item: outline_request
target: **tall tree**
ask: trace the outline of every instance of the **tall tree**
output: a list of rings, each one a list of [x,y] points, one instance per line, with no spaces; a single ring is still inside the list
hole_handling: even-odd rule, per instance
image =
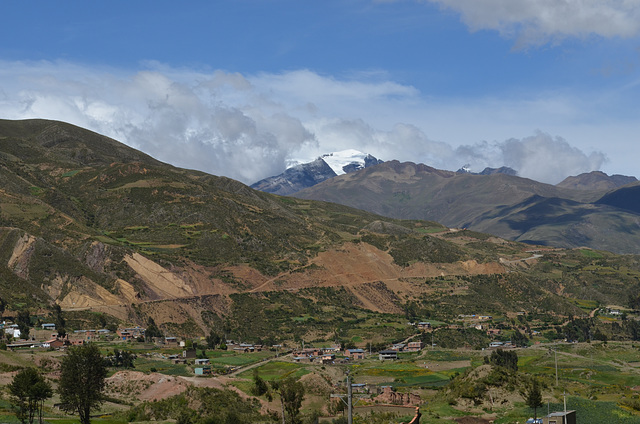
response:
[[[145,338],[148,342],[152,341],[154,337],[162,337],[163,335],[162,331],[160,330],[153,319],[153,318],[149,317],[148,320],[147,324],[147,328],[145,330]]]
[[[28,339],[31,325],[29,310],[23,310],[19,311],[16,319],[16,323],[20,332],[20,337],[24,339]]]
[[[62,314],[62,311],[60,305],[56,304],[54,306],[54,317],[57,333],[60,338],[64,338],[66,335],[66,330],[65,328],[66,322]]]
[[[282,418],[283,424],[301,424],[302,420],[300,416],[300,410],[305,393],[305,390],[303,384],[291,377],[285,379],[271,382],[271,385],[274,390],[280,397],[282,409]]]
[[[105,384],[105,378],[107,373],[106,362],[95,344],[90,343],[84,345],[73,347],[68,350],[66,356],[62,358],[58,391],[60,395],[63,410],[70,412],[78,412],[81,424],[90,424],[90,411],[101,405],[104,400],[103,392]]]
[[[206,338],[207,347],[211,349],[215,349],[217,345],[221,342],[222,339],[221,339],[220,335],[212,331]]]
[[[50,383],[34,368],[24,368],[15,375],[13,380],[8,386],[9,392],[12,398],[12,402],[16,409],[16,417],[23,423],[27,423],[32,424],[37,414],[40,423],[42,423],[42,412],[44,401],[52,396],[53,392]]]
[[[538,380],[534,378],[533,381],[526,394],[526,400],[525,398],[527,404],[530,408],[534,409],[534,419],[537,419],[537,408],[543,406],[542,400],[542,396],[540,386]]]

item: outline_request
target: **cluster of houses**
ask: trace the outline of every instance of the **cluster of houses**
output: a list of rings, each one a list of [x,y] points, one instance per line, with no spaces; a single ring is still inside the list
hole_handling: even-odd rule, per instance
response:
[[[51,323],[43,323],[40,328],[34,329],[34,335],[29,339],[20,339],[21,334],[16,324],[9,324],[3,323],[1,328],[4,328],[5,333],[16,339],[14,342],[7,344],[7,349],[30,348],[59,349],[75,345],[80,345],[89,340],[97,339],[97,334],[106,334],[111,332],[105,329],[99,330],[80,330],[70,334],[66,334],[65,337],[61,337],[55,332],[56,328],[55,324]],[[91,337],[86,335],[91,333]]]
[[[227,350],[232,350],[239,353],[248,353],[259,352],[263,350],[264,346],[259,344],[239,343],[232,340],[226,340]]]
[[[194,371],[196,375],[211,375],[211,369],[210,360],[207,358],[196,358],[196,349],[192,348],[183,350],[182,354],[173,354],[168,356],[168,359],[174,364],[185,364],[190,363],[194,365]]]
[[[340,351],[340,346],[331,346],[333,347],[319,348],[309,348],[293,351],[293,360],[296,362],[315,362],[325,364],[332,364],[336,363],[336,356]],[[348,361],[350,357],[349,351],[362,351],[362,349],[345,349],[345,359],[338,362]]]
[[[315,362],[325,364],[346,363],[353,361],[361,360],[365,358],[366,352],[364,349],[356,348],[350,348],[344,349],[342,358],[336,359],[336,355],[340,353],[340,347],[338,346],[323,348],[310,348],[293,351],[293,360],[296,362]],[[379,360],[393,360],[398,359],[398,352],[416,352],[420,351],[425,347],[422,341],[412,341],[405,344],[401,343],[394,344],[390,348],[378,352]]]
[[[421,351],[424,347],[423,341],[411,341],[406,344],[402,343],[394,344],[390,349],[386,349],[378,352],[379,360],[394,360],[398,359],[398,352],[416,352]]]
[[[56,325],[52,323],[43,323],[39,328],[35,328],[30,340],[20,339],[21,334],[16,324],[1,323],[0,328],[4,329],[5,333],[18,340],[6,345],[8,349],[26,348],[62,349],[69,346],[80,345],[89,342],[100,340],[117,338],[124,341],[137,339],[144,336],[145,329],[140,327],[118,329],[115,333],[108,329],[86,329],[76,330],[61,337],[56,331]]]

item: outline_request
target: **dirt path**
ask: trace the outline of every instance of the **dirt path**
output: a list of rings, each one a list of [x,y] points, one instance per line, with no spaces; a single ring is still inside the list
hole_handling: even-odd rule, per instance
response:
[[[526,258],[513,260],[507,260],[503,258],[499,258],[500,263],[505,264],[515,264],[520,262],[524,262],[535,259],[538,259],[544,256],[541,254],[534,254],[531,256]]]

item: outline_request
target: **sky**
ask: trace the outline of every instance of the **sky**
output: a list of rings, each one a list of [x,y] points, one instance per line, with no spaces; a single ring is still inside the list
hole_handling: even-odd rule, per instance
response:
[[[487,167],[510,166],[521,176],[553,184],[571,175],[598,170],[611,174],[640,176],[637,164],[640,148],[640,0],[247,0],[174,2],[165,0],[105,1],[0,1],[3,23],[0,30],[0,119],[46,118],[69,122],[104,134],[173,165],[230,177],[248,184],[282,172],[287,166],[334,151],[354,148],[383,160],[411,161],[454,171],[468,164],[475,173]]]

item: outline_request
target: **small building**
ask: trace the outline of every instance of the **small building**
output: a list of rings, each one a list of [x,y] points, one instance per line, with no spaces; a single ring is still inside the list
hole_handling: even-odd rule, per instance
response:
[[[124,340],[131,340],[135,339],[139,337],[144,337],[146,329],[139,327],[132,327],[130,328],[123,328],[117,329],[116,334],[117,332],[118,336]],[[94,331],[96,330],[91,330]]]
[[[174,346],[178,346],[178,338],[176,337],[165,337],[165,345]]]
[[[204,358],[200,359],[195,359],[194,364],[197,365],[208,365],[210,364],[210,360],[207,358]]]
[[[204,366],[202,367],[196,367],[194,370],[195,374],[198,375],[210,375],[211,373],[211,367],[209,366]]]
[[[431,329],[431,325],[430,322],[421,322],[417,323],[417,328],[422,331],[425,331]]]
[[[196,349],[192,348],[187,349],[183,350],[182,354],[182,358],[188,359],[192,359],[196,358],[197,354],[196,353]]]
[[[331,353],[326,353],[321,356],[322,365],[323,364],[333,364],[335,360],[335,354]]]
[[[405,350],[406,344],[402,343],[395,343],[397,344],[393,344],[391,348],[393,350],[399,351],[400,352]]]
[[[70,342],[57,338],[46,341],[43,344],[43,348],[44,347],[48,348],[59,349],[68,344]],[[46,344],[48,346],[44,346]]]
[[[386,349],[388,350],[383,350],[379,352],[379,360],[383,361],[384,360],[397,360],[398,358],[398,351],[390,349]]]
[[[179,358],[173,358],[172,361],[173,364],[187,364],[187,360],[186,358],[182,358],[178,357]]]
[[[543,424],[577,424],[576,417],[576,410],[561,412],[554,412],[548,415],[541,420]]]
[[[13,338],[18,339],[21,337],[21,333],[19,329],[17,324],[13,324],[4,328],[5,333],[13,337]]]
[[[237,352],[247,353],[254,352],[256,349],[254,345],[245,343],[241,343],[235,346],[234,345],[233,350]]]
[[[423,349],[424,345],[422,341],[412,341],[407,344],[407,345],[404,350],[408,352],[415,352],[419,351]]]
[[[124,341],[131,340],[135,339],[135,336],[127,330],[125,329],[118,329],[116,332],[116,333],[120,339]]]
[[[363,349],[345,349],[345,357],[346,357],[352,360],[357,360],[364,359],[364,357],[365,353]]]
[[[312,356],[316,357],[320,356],[325,352],[321,349],[317,348],[305,348],[307,349],[297,350],[294,353],[299,356]]]
[[[43,323],[41,327],[42,327],[42,329],[51,331],[56,329],[56,325],[53,323]]]
[[[16,341],[18,342],[11,343],[6,345],[9,350],[12,350],[22,348],[34,348],[37,342],[31,341]]]

